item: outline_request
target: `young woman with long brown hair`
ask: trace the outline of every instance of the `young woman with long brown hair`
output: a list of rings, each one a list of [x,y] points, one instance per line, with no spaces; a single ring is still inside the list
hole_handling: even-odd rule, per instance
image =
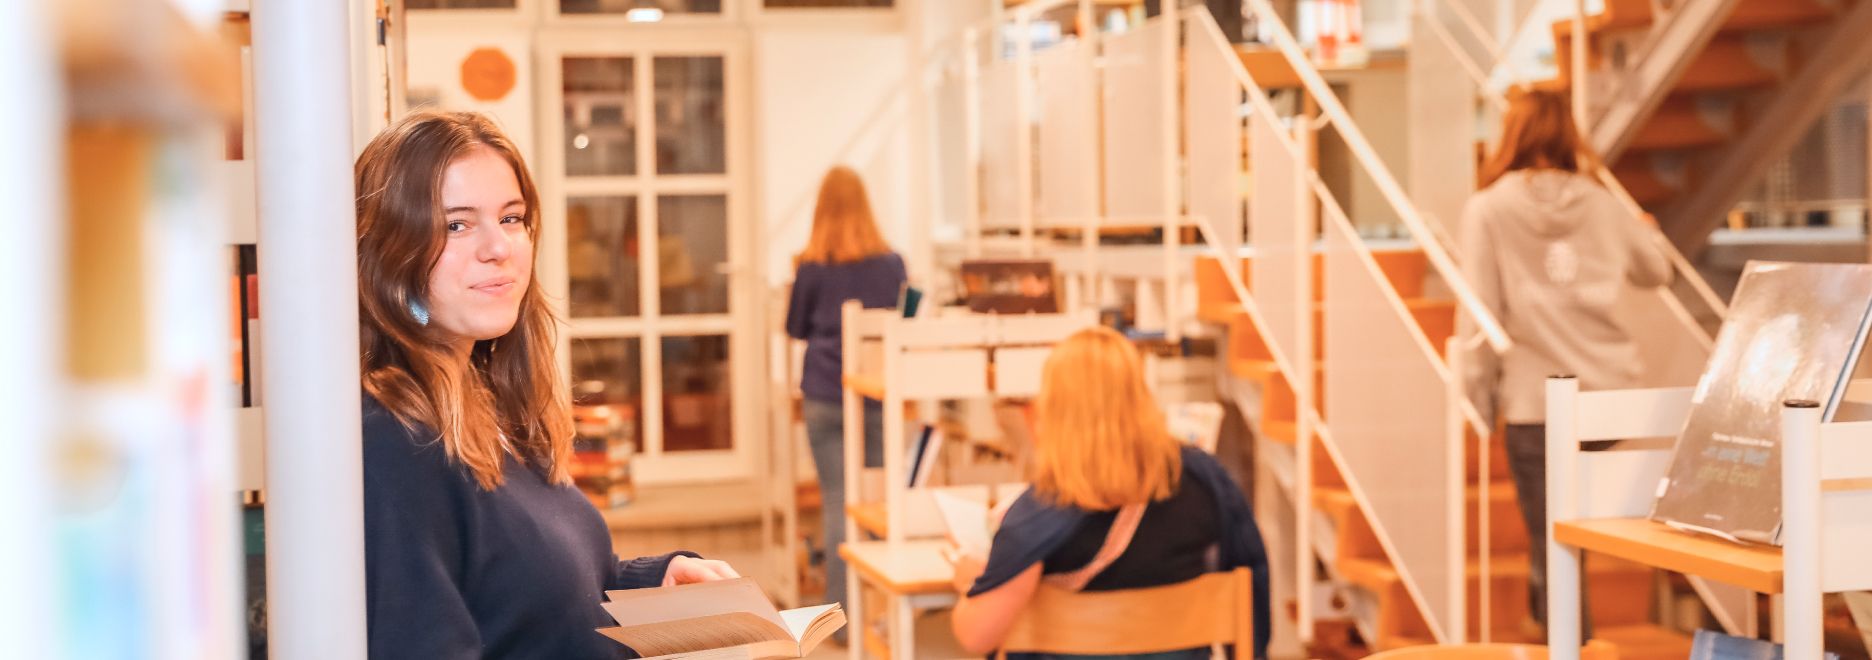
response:
[[[952,629],[966,650],[985,654],[999,646],[1043,580],[1071,590],[1101,591],[1164,586],[1194,579],[1206,572],[1248,567],[1254,576],[1255,657],[1265,657],[1271,622],[1267,555],[1245,495],[1212,456],[1175,440],[1146,382],[1141,356],[1128,340],[1112,329],[1097,326],[1074,334],[1056,346],[1043,367],[1041,392],[1036,401],[1034,462],[1031,487],[1007,509],[986,558],[965,556],[957,561],[956,586],[963,596],[952,614]],[[1210,657],[1207,648],[1151,655],[1154,660]]]
[[[843,449],[841,307],[848,300],[858,300],[866,308],[892,307],[896,302],[907,277],[903,259],[892,251],[879,233],[862,179],[852,169],[839,165],[826,173],[819,188],[809,243],[795,258],[796,269],[785,324],[788,336],[807,342],[801,381],[803,395],[802,412],[822,494],[822,517],[827,571],[826,602],[842,602],[846,595],[846,565],[837,553],[845,535],[845,509]],[[867,399],[864,412],[865,466],[881,466],[882,404]],[[844,640],[842,629],[836,639]]]
[[[612,623],[600,606],[605,591],[735,577],[729,566],[681,552],[620,562],[612,552],[609,530],[590,502],[573,488],[568,474],[572,429],[565,387],[555,361],[555,320],[532,273],[540,222],[538,193],[516,148],[491,121],[477,114],[425,112],[407,116],[380,133],[355,164],[362,374],[368,633],[372,658],[630,658],[629,651],[594,630]]]
[[[1635,218],[1585,170],[1595,162],[1584,146],[1572,120],[1567,96],[1560,91],[1530,90],[1512,96],[1499,148],[1482,168],[1483,189],[1467,203],[1459,229],[1463,273],[1515,343],[1498,361],[1478,354],[1466,375],[1471,398],[1487,409],[1495,409],[1506,424],[1506,448],[1521,510],[1530,537],[1530,611],[1538,623],[1545,621],[1545,560],[1544,379],[1555,374],[1575,374],[1587,390],[1636,387],[1643,360],[1633,340],[1615,318],[1615,304],[1627,284],[1651,288],[1666,283],[1671,272],[1662,243]]]

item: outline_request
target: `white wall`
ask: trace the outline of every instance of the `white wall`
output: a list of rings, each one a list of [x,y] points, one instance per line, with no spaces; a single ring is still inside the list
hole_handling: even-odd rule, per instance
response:
[[[755,108],[758,142],[757,171],[766,273],[771,283],[791,279],[792,256],[806,245],[818,184],[826,169],[841,163],[857,169],[865,181],[880,228],[894,248],[908,257],[915,251],[910,223],[911,148],[908,109],[903,87],[908,57],[908,40],[899,32],[864,28],[834,29],[767,27],[754,34]]]
[[[440,109],[480,112],[490,116],[514,142],[536,173],[541,169],[536,160],[534,111],[535,95],[532,58],[533,28],[529,20],[438,15],[431,12],[411,12],[407,20],[408,68],[408,100],[411,108],[432,98]],[[476,100],[463,88],[461,65],[471,52],[482,48],[497,49],[514,63],[516,75],[514,86],[504,97],[491,101]]]

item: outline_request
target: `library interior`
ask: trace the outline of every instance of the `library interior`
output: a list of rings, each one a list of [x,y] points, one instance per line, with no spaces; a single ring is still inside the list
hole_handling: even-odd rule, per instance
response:
[[[0,195],[29,217],[0,244],[0,280],[24,283],[15,320],[0,327],[0,508],[0,657],[65,660],[772,658],[1717,659],[1872,658],[1872,312],[1872,0],[13,0],[0,5],[0,128]]]

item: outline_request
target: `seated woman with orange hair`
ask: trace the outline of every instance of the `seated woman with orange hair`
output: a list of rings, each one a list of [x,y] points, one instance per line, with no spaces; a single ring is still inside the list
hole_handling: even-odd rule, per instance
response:
[[[1070,589],[1097,591],[1156,587],[1188,581],[1208,572],[1248,567],[1254,576],[1255,657],[1265,657],[1270,618],[1266,551],[1244,494],[1211,455],[1179,443],[1168,431],[1163,413],[1144,381],[1141,357],[1119,333],[1103,327],[1080,331],[1057,345],[1044,366],[1042,390],[1037,400],[1035,465],[1031,488],[1010,505],[986,558],[965,556],[957,562],[957,585],[967,591],[953,612],[953,631],[967,650],[985,653],[999,646],[1043,580]],[[1150,656],[1156,658],[1207,657],[1208,648]]]

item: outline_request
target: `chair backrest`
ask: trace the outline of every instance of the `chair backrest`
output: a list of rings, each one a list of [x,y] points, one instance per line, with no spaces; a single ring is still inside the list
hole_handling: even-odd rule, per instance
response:
[[[1547,648],[1542,646],[1519,644],[1463,644],[1465,645],[1418,646],[1395,649],[1370,656],[1366,660],[1545,660],[1549,657]],[[1584,646],[1580,655],[1581,660],[1618,660],[1617,646],[1601,640],[1594,640]]]
[[[1233,643],[1240,658],[1252,657],[1253,638],[1252,583],[1249,569],[1239,568],[1229,572],[1212,573],[1184,582],[1160,587],[1096,592],[1071,592],[1042,583],[1001,646],[1001,653],[1022,652],[1083,655],[1152,653]]]

